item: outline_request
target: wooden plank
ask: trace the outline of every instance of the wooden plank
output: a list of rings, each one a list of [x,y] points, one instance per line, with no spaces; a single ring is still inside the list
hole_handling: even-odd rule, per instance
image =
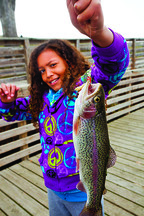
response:
[[[135,135],[140,136],[142,134],[142,141],[144,137],[144,135],[142,133],[143,132],[143,128],[138,126],[137,127],[132,125],[131,125],[127,126],[126,121],[124,126],[122,122],[122,124],[116,124],[110,125],[108,126],[110,133],[113,133],[114,130],[116,133],[122,134],[120,133],[124,132],[124,135],[130,137],[132,135],[137,136]],[[136,122],[140,124],[140,121]],[[131,123],[132,124],[132,121],[130,121]]]
[[[120,163],[117,159],[116,165],[115,163],[115,168],[120,169],[127,172],[131,173],[131,174],[135,173],[135,175],[141,178],[143,175],[143,171],[136,168],[134,168],[124,163]]]
[[[135,183],[135,184],[140,186],[143,187],[144,185],[144,175],[140,177],[140,176],[133,175],[133,173],[127,172],[122,169],[122,166],[121,169],[119,169],[115,166],[114,165],[113,169],[108,169],[108,173],[115,175],[129,181],[130,182]]]
[[[41,154],[41,153],[37,155],[30,158],[30,162],[31,161],[36,164],[39,165],[38,159],[40,158]]]
[[[22,158],[33,153],[37,152],[41,150],[41,145],[39,144],[41,143],[37,144],[33,146],[28,148],[29,149],[21,150],[21,151],[5,157],[1,159],[0,160],[0,167],[1,167],[12,162]]]
[[[0,216],[6,216],[8,215],[3,212],[2,211],[0,208]]]
[[[130,161],[126,159],[118,157],[117,160],[117,162],[128,165],[129,166],[138,170],[136,171],[140,171],[142,174],[142,170],[143,172],[144,170],[144,165],[140,164],[141,163],[136,163],[132,161]],[[144,177],[144,171],[143,174],[142,176]]]
[[[139,103],[144,101],[144,96],[140,96],[142,97],[139,97],[135,99],[131,99],[127,101],[113,106],[109,108],[107,108],[107,114],[115,112],[118,110],[124,109],[125,108],[129,106],[133,106],[132,105],[137,103],[141,104]],[[143,93],[144,95],[144,90]]]
[[[14,77],[10,77],[6,79],[0,79],[0,82],[3,83],[13,83],[14,84],[19,81],[26,80],[26,75],[21,75],[23,76]]]
[[[10,125],[15,124],[19,122],[21,121],[19,121],[9,122],[5,121],[2,119],[0,119],[0,127],[4,127]]]
[[[0,50],[0,57],[13,56],[24,55],[24,51],[23,47],[1,47]]]
[[[9,169],[7,169],[2,171],[1,175],[10,182],[18,188],[21,189],[22,187],[22,190],[30,196],[39,203],[45,207],[48,208],[48,199],[47,192],[44,191],[39,188],[20,176],[14,172]]]
[[[144,188],[137,185],[131,182],[129,182],[129,181],[122,178],[109,173],[108,172],[107,178],[108,180],[118,185],[127,189],[128,190],[135,192],[135,193],[140,195],[143,196],[144,192]]]
[[[108,98],[113,97],[117,95],[127,93],[127,92],[137,90],[143,88],[144,84],[143,83],[139,83],[139,84],[129,86],[118,89],[114,89],[111,93]]]
[[[144,90],[139,90],[141,91],[135,91],[137,92],[130,93],[115,97],[116,98],[111,98],[107,100],[107,105],[110,105],[115,103],[119,103],[124,100],[134,97],[143,95],[144,94]]]
[[[30,182],[34,185],[41,189],[42,190],[46,192],[47,192],[47,188],[44,185],[44,181],[42,175],[42,171],[41,173],[41,177],[40,174],[40,167],[37,166],[37,171],[39,172],[35,174],[33,171],[34,170],[30,170],[26,168],[25,167],[20,165],[21,164],[17,164],[15,165],[10,167],[9,169],[11,170],[17,174]]]
[[[11,68],[1,69],[0,72],[0,78],[10,76],[14,76],[15,74],[15,76],[23,74],[27,73],[26,72],[26,71],[25,67],[13,67],[15,68]]]
[[[122,128],[126,128],[125,129],[125,133],[134,134],[134,133],[138,135],[139,136],[140,136],[143,130],[143,129],[142,125],[138,125],[138,121],[137,124],[133,125],[134,124],[128,125],[129,124],[125,121],[121,122],[118,123],[120,124],[115,124],[111,126],[109,126],[109,132],[110,130],[112,134],[112,130],[115,130],[120,132],[121,133]],[[124,126],[125,123],[125,127]]]
[[[41,177],[43,177],[42,173],[38,160],[39,159],[34,156],[33,159],[29,158],[29,160],[26,160],[20,163],[20,165],[26,169],[27,169],[40,176]]]
[[[126,211],[132,215],[137,215],[142,216],[144,212],[144,211],[143,207],[140,206],[122,197],[117,194],[113,193],[110,191],[108,191],[105,196],[105,200],[107,200],[115,205],[119,206],[122,209]],[[119,215],[123,215],[122,213]]]
[[[21,127],[27,124],[27,122],[25,121],[20,122],[18,123],[18,127]],[[27,149],[28,147],[28,143],[26,143],[20,147],[20,150]],[[19,139],[26,138],[27,137],[27,133],[24,133],[19,135]],[[29,155],[28,155],[24,157],[23,156],[22,160],[28,159]]]
[[[15,200],[15,202],[30,214],[36,216],[48,216],[48,209],[46,208],[35,200],[33,199],[21,189],[16,187],[7,180],[1,176],[0,175],[1,189],[1,190],[5,192],[12,200]]]
[[[129,129],[133,128],[131,129],[135,130],[139,129],[138,130],[143,128],[143,125],[141,119],[139,121],[138,117],[139,119],[139,115],[135,120],[133,116],[133,118],[128,118],[122,119],[124,118],[119,118],[119,121],[115,121],[113,122],[114,124],[112,125],[123,125],[124,126],[125,124],[125,128],[131,128]],[[112,122],[110,122],[109,124],[110,126]],[[141,115],[142,117],[142,114]]]
[[[20,57],[22,58],[19,57],[18,58],[14,58],[4,59],[0,59],[0,68],[9,67],[19,66],[22,65],[22,66],[25,65],[25,61],[24,57]]]
[[[137,145],[138,141],[134,141],[133,139],[132,141],[129,139],[121,140],[121,137],[124,135],[122,134],[118,136],[115,136],[114,138],[114,134],[112,139],[111,137],[110,140],[111,144],[112,142],[112,146],[119,146],[125,149],[131,150],[139,153],[140,155],[144,153],[140,150],[142,149],[137,148],[137,146],[135,146],[135,142]]]
[[[128,155],[134,157],[132,156],[137,157],[140,159],[138,160],[143,160],[144,158],[144,157],[143,153],[137,152],[134,150],[129,149],[128,147],[126,148],[120,146],[120,144],[118,145],[114,145],[113,141],[112,143],[111,141],[111,146],[113,147],[117,154],[117,152],[119,152],[123,154],[123,153],[128,154]]]
[[[133,142],[137,143],[141,143],[139,144],[143,143],[144,139],[144,137],[140,136],[136,136],[138,135],[133,133],[133,135],[131,131],[131,133],[126,131],[125,133],[124,130],[122,134],[122,130],[116,130],[110,131],[109,129],[109,134],[112,140],[114,136],[115,137],[120,139],[122,135],[124,136],[124,140],[127,141],[129,141],[133,143]],[[144,152],[143,148],[142,150],[141,148],[141,152]],[[133,145],[133,149],[135,148]],[[120,141],[118,140],[117,140],[118,142]]]
[[[18,38],[20,37],[15,38],[17,37],[13,38],[12,36],[12,38],[6,37],[2,38],[4,37],[0,38],[0,45],[3,46],[9,46],[7,45],[11,46],[15,46],[13,45],[18,46],[23,45],[23,42],[24,38]]]
[[[122,215],[123,216],[130,216],[134,215],[130,213],[118,206],[104,199],[104,205],[105,213],[110,216],[118,216]]]
[[[143,77],[133,78],[134,79],[121,80],[121,83],[120,81],[119,86],[127,85],[130,84],[134,84],[135,83],[144,81],[144,77],[142,76]]]
[[[118,157],[125,158],[129,160],[130,161],[132,161],[136,163],[144,165],[144,159],[143,161],[144,157],[143,155],[143,158],[138,157],[131,155],[130,155],[126,153],[121,152],[117,150],[117,152],[116,152]]]
[[[132,201],[134,203],[139,205],[140,206],[144,208],[144,201],[143,203],[144,199],[143,196],[140,195],[135,193],[135,192],[128,190],[127,189],[116,184],[107,180],[106,181],[106,190],[107,188],[109,192],[110,191],[116,194],[119,194],[119,196],[123,197],[128,200]]]
[[[4,145],[0,146],[0,152],[1,154],[14,149],[24,146],[26,144],[32,143],[33,142],[39,140],[39,133],[36,133],[36,134],[29,136],[28,136],[24,138],[22,138]]]
[[[123,115],[133,111],[140,108],[144,107],[144,102],[142,102],[142,103],[134,105],[134,106],[127,108],[123,110],[121,110],[115,113],[109,114],[107,117],[107,121],[109,121],[113,119],[117,118]]]
[[[24,125],[26,126],[21,126],[21,127],[9,130],[1,133],[0,140],[0,141],[13,137],[27,132],[32,131],[36,129],[31,122],[30,124]]]
[[[19,216],[17,215],[21,216],[19,215],[25,216],[29,216],[30,214],[16,203],[15,202],[15,201],[11,199],[11,198],[7,196],[2,192],[0,192],[1,201],[0,202],[0,207],[3,211],[5,213],[0,212],[0,214],[1,216],[5,215],[12,216]]]
[[[136,131],[142,128],[143,128],[143,124],[141,120],[143,118],[141,118],[142,113],[140,113],[140,114],[136,116],[132,116],[132,112],[131,114],[131,118],[127,116],[124,117],[126,118],[119,118],[117,122],[117,120],[110,122],[109,121],[108,127],[110,128],[112,126],[120,127],[121,126],[125,127],[125,129],[133,130]],[[136,119],[133,118],[135,117]],[[140,116],[140,119],[137,118],[139,118]]]

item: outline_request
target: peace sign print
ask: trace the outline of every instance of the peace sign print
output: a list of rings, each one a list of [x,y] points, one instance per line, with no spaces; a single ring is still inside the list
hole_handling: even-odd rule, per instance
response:
[[[54,135],[54,141],[55,145],[58,144],[63,144],[63,138],[62,134],[61,134],[58,132],[57,131]]]
[[[49,153],[48,156],[48,164],[51,168],[55,168],[55,167],[60,165],[62,163],[63,159],[63,155],[61,151],[58,147],[54,147],[56,148],[52,148]]]
[[[63,165],[61,165],[57,167],[57,172],[59,177],[64,177],[68,175],[68,169]]]
[[[73,117],[73,112],[68,110],[66,111],[68,112],[62,112],[64,113],[60,114],[57,120],[57,127],[60,133],[65,134],[63,135],[68,135],[72,133],[72,129]]]
[[[64,162],[65,166],[71,169],[72,169],[76,168],[76,155],[74,147],[71,147],[67,148],[64,154]]]
[[[74,109],[75,101],[76,98],[74,98],[70,100],[69,99],[68,95],[64,100],[63,102],[65,107],[67,107],[67,104],[69,109]]]
[[[49,136],[53,136],[57,128],[56,122],[54,117],[52,116],[50,116],[46,118],[44,122],[44,125],[45,131]]]

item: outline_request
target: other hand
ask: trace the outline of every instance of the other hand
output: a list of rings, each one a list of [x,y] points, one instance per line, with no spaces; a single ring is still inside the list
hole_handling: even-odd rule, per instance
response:
[[[0,97],[2,102],[5,103],[9,103],[15,101],[17,97],[17,93],[19,89],[20,88],[15,85],[11,84],[6,84],[2,83],[1,85],[0,92]]]

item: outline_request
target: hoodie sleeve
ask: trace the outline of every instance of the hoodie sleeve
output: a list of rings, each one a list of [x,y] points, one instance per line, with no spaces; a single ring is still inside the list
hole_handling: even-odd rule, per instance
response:
[[[29,97],[25,97],[27,98],[19,98],[14,101],[15,102],[7,103],[3,103],[0,99],[0,116],[6,121],[24,120],[31,120],[32,118],[30,113],[29,112]]]
[[[105,48],[102,48],[95,45],[93,41],[92,42],[92,47],[91,52],[94,63],[91,67],[91,73],[92,83],[100,83],[102,84],[105,91],[105,95],[107,99],[107,97],[115,86],[119,83],[127,68],[129,63],[129,52],[128,47],[126,41],[120,34],[116,33],[111,30],[113,32],[114,38],[113,43],[109,46]]]

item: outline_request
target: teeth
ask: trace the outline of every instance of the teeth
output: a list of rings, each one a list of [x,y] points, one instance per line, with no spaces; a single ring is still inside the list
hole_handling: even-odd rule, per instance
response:
[[[57,79],[58,81],[58,78],[54,80],[49,83],[54,83]]]

